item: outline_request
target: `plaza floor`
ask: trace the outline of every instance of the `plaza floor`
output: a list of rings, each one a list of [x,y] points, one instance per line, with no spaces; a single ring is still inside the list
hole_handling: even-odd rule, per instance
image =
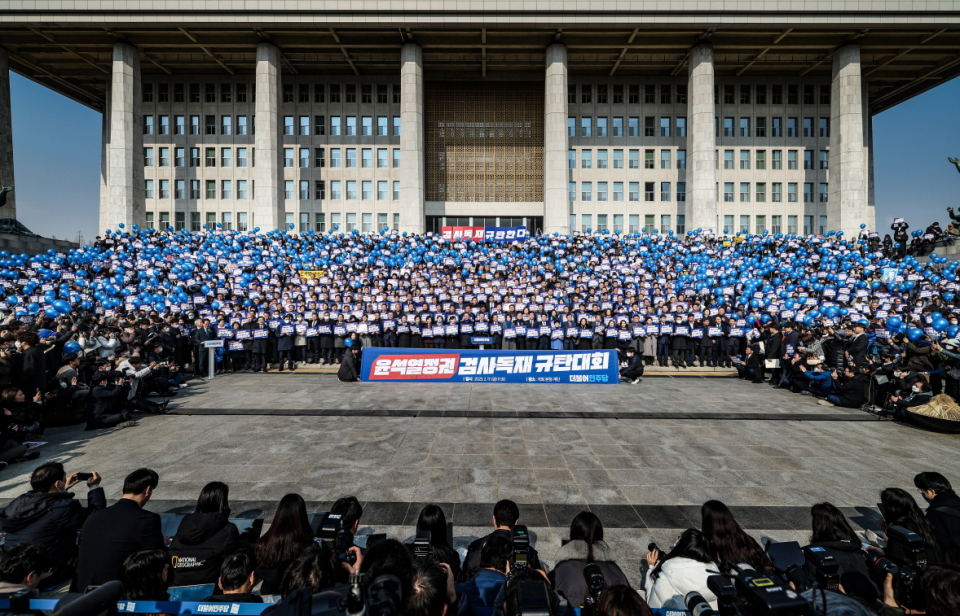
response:
[[[488,531],[494,501],[508,497],[521,505],[521,521],[533,530],[542,556],[549,563],[576,512],[589,508],[599,516],[623,567],[632,576],[651,539],[667,546],[680,530],[700,525],[699,504],[714,498],[729,504],[752,535],[804,541],[810,533],[809,506],[827,500],[842,508],[858,528],[876,528],[879,491],[896,486],[913,491],[912,476],[921,470],[938,470],[960,483],[960,436],[941,435],[890,421],[878,421],[864,411],[818,406],[814,399],[727,378],[647,378],[637,386],[342,384],[334,376],[285,374],[229,375],[210,381],[195,381],[170,403],[170,415],[143,417],[137,427],[122,430],[86,432],[80,427],[49,430],[41,459],[0,472],[0,505],[28,489],[29,471],[45,459],[61,460],[69,471],[100,471],[108,499],[119,497],[123,475],[143,465],[157,470],[162,480],[148,508],[160,512],[189,512],[203,484],[218,479],[229,484],[233,513],[242,517],[272,517],[276,501],[289,491],[301,493],[311,511],[323,511],[339,496],[354,494],[366,505],[362,526],[403,539],[411,537],[419,509],[426,503],[439,503],[453,522],[458,546]]]

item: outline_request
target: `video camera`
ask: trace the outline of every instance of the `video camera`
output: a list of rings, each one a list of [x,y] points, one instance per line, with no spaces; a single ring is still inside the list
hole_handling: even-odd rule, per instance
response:
[[[356,554],[348,549],[353,546],[352,535],[342,527],[342,515],[336,514],[328,514],[321,524],[318,536],[319,542],[322,546],[330,549],[336,554],[339,562],[352,565],[356,563]]]
[[[878,582],[882,582],[888,573],[893,575],[894,596],[898,604],[913,609],[923,609],[924,601],[920,584],[920,576],[927,563],[926,549],[922,537],[898,525],[887,527],[887,548],[885,553],[876,548],[867,548],[867,560],[868,568],[876,573]]]
[[[419,531],[417,534],[413,544],[414,555],[417,560],[426,559],[431,559],[433,555],[433,551],[431,547],[432,533],[429,531]]]
[[[685,599],[688,609],[696,615],[701,616],[717,613],[721,616],[808,616],[811,612],[809,602],[792,589],[784,579],[775,573],[758,573],[747,564],[742,563],[738,565],[732,565],[731,574],[733,578],[732,582],[722,575],[709,576],[707,581],[708,587],[718,598],[718,611],[705,611],[704,606],[710,607],[698,593],[689,593]]]

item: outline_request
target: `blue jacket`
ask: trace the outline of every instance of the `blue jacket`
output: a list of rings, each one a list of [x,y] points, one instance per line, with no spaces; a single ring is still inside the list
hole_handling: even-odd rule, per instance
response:
[[[295,334],[281,335],[281,328],[285,326],[290,326],[290,323],[283,322],[277,327],[275,331],[277,338],[277,347],[278,351],[292,351],[294,348]]]
[[[489,569],[481,569],[475,577],[469,581],[455,586],[458,597],[464,597],[467,605],[471,608],[491,608],[495,607],[495,601],[498,593],[505,582],[506,576],[502,573]]]

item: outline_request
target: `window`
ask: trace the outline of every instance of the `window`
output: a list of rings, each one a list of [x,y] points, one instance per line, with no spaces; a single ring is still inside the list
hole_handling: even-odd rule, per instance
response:
[[[145,180],[144,187],[145,199],[154,199],[154,180],[149,179]]]
[[[330,118],[331,122],[330,136],[337,136],[341,135],[341,118],[338,116],[334,116]]]
[[[216,148],[205,148],[205,167],[216,167]]]
[[[567,99],[568,104],[576,104],[576,90],[577,86],[574,84],[568,84],[568,88]]]
[[[623,137],[623,117],[614,117],[612,127],[612,137]]]
[[[809,150],[804,150],[803,155],[804,162],[803,163],[804,170],[811,170],[814,168],[813,163],[813,151]]]
[[[803,120],[803,137],[814,137],[813,128],[813,118],[805,117]]]
[[[787,137],[798,137],[798,118],[788,118],[787,131]]]
[[[649,149],[651,150],[645,150],[644,169],[655,169],[654,155],[655,157],[655,150]]]
[[[209,115],[205,117],[205,135],[217,135],[216,120],[216,116]]]
[[[372,168],[373,166],[372,157],[373,153],[372,149],[368,148],[364,148],[361,152],[361,162],[362,168]]]
[[[766,183],[756,183],[756,189],[755,198],[756,202],[760,203],[764,203],[766,200]]]
[[[734,169],[734,150],[724,150],[724,169],[728,169],[730,170]]]
[[[592,201],[592,182],[581,182],[581,201],[586,202]]]
[[[388,200],[388,185],[387,181],[377,181],[377,200]]]
[[[623,150],[613,150],[613,169],[623,169]]]
[[[750,202],[750,186],[749,182],[741,182],[739,186],[740,192],[740,202]]]
[[[149,228],[153,228],[154,218],[154,213],[152,212],[147,212],[145,215],[145,222],[147,227]]]
[[[655,136],[655,117],[648,116],[644,118],[644,136],[653,137]]]
[[[826,233],[827,229],[827,216],[821,215],[819,218],[819,234],[822,235]]]
[[[314,116],[314,135],[325,135],[325,116]]]
[[[660,89],[661,94],[660,99],[660,104],[671,104],[672,85],[668,84],[661,84]]]
[[[827,183],[819,183],[819,203],[827,203],[829,200],[828,196],[828,192],[829,192]]]
[[[154,166],[154,148],[150,147],[146,147],[144,150],[144,166]]]
[[[176,167],[185,167],[186,160],[185,159],[185,148],[181,147],[176,147],[174,150],[174,163]]]
[[[597,201],[602,202],[607,202],[607,192],[608,182],[598,182],[597,187]]]
[[[221,166],[227,168],[232,167],[232,153],[230,148],[221,148]]]
[[[797,190],[798,188],[797,183],[788,183],[788,202],[798,202],[798,195]]]
[[[613,104],[622,104],[624,101],[624,90],[622,84],[614,84],[613,87]]]
[[[321,180],[317,180],[314,182],[315,198],[317,200],[323,200],[326,198],[325,191],[325,181]],[[318,228],[318,232],[324,230]]]
[[[671,192],[670,187],[671,187],[670,182],[661,182],[660,187],[660,200],[663,202],[668,202],[671,200],[670,193]]]
[[[400,168],[401,164],[401,149],[395,148],[392,153],[393,153],[393,168]]]
[[[628,117],[628,136],[634,137],[639,136],[639,117]]]
[[[772,137],[782,137],[782,118],[774,117],[772,120]]]
[[[592,101],[592,85],[585,84],[581,86],[581,103],[586,104],[590,104]]]
[[[830,135],[830,118],[826,117],[820,117],[819,120],[819,136],[822,138],[828,138]]]
[[[290,168],[294,167],[294,148],[284,148],[284,167]]]
[[[354,148],[348,148],[346,151],[346,168],[357,168],[357,150]]]
[[[824,150],[819,150],[819,167],[822,171],[828,169],[828,151]]]
[[[820,85],[820,101],[819,101],[821,105],[829,105],[831,102],[831,88],[830,84]]]
[[[778,182],[774,182],[772,185],[772,195],[771,202],[778,203],[782,201],[782,183]]]
[[[294,135],[294,116],[283,116],[283,135]]]
[[[740,87],[740,105],[749,105],[751,100],[751,86],[747,84],[742,84]]]
[[[348,233],[351,232],[357,228],[357,215],[354,213],[348,213],[346,216],[346,230]]]
[[[299,168],[309,168],[310,148],[301,148],[299,154],[300,154],[299,161]]]
[[[363,116],[361,119],[361,136],[372,136],[373,132],[372,124],[373,118],[369,116]]]
[[[655,104],[655,85],[651,84],[646,84],[644,87],[644,104]]]
[[[755,232],[758,235],[762,235],[766,230],[766,215],[757,215],[755,218],[756,221]]]
[[[798,150],[788,150],[788,170],[794,170],[798,169]]]
[[[766,104],[766,84],[760,84],[756,86],[755,95],[755,104],[761,105]]]
[[[799,87],[796,85],[787,85],[787,104],[791,105],[795,105],[799,104]]]
[[[568,182],[568,200],[572,202],[576,200],[576,192],[577,188],[576,186],[576,182]],[[575,221],[574,226],[575,228]]]
[[[639,169],[639,150],[634,149],[629,151],[629,169]]]
[[[758,170],[766,170],[766,150],[757,150],[755,154],[755,168]]]
[[[154,135],[154,116],[145,115],[143,118],[143,134],[148,135]]]
[[[723,120],[723,137],[734,137],[734,118],[729,117],[725,117]]]
[[[341,84],[330,84],[330,103],[341,103]]]
[[[247,135],[247,116],[237,116],[237,126],[236,135]]]
[[[347,116],[346,121],[346,129],[345,136],[356,136],[357,132],[356,131],[357,124],[356,122],[357,118],[354,116]]]
[[[606,84],[597,84],[597,104],[608,104],[608,88]]]
[[[601,118],[597,118],[597,137],[607,137],[607,128],[608,118],[604,117],[599,117]]]
[[[749,233],[750,219],[750,215],[740,215],[740,227],[743,233]]]
[[[401,132],[401,119],[398,115],[393,118],[393,136],[400,136]]]
[[[294,102],[294,91],[293,84],[286,83],[282,85],[282,103],[290,103]]]
[[[803,85],[803,105],[811,105],[815,104],[815,85]]]
[[[592,215],[588,214],[584,214],[580,216],[582,221],[581,232],[592,232]]]
[[[346,200],[357,200],[357,181],[348,180],[346,183]],[[352,230],[348,225],[348,231]],[[349,224],[349,214],[348,216],[348,222]]]
[[[388,168],[388,150],[385,148],[377,148],[377,168]]]
[[[671,169],[671,150],[660,150],[660,169]]]
[[[221,185],[221,198],[225,200],[232,199],[232,180],[222,180]]]
[[[613,182],[613,202],[623,202],[623,182]]]
[[[670,128],[671,122],[669,117],[664,117],[660,119],[660,137],[670,137]]]
[[[237,167],[247,167],[247,148],[237,148]]]
[[[142,102],[146,103],[150,103],[154,101],[154,84],[150,83],[142,83]]]
[[[568,150],[568,169],[576,169],[576,150]]]
[[[170,199],[170,180],[165,179],[161,179],[159,182],[159,199]]]
[[[740,150],[740,170],[750,170],[750,150]]]
[[[782,170],[782,150],[772,150],[772,170]]]
[[[734,202],[734,195],[733,191],[734,189],[734,185],[732,182],[724,183],[724,191],[723,198],[724,202]]]
[[[248,181],[246,180],[237,180],[237,199],[242,200],[246,200],[248,197],[248,193],[247,189]]]
[[[686,169],[685,150],[677,150],[676,158],[677,170]]]
[[[588,117],[581,117],[581,137],[592,137],[592,118]]]
[[[215,84],[209,83],[204,85],[204,102],[209,103],[215,103],[216,99]]]
[[[723,100],[724,104],[735,104],[735,86],[732,84],[725,84],[723,87]]]
[[[677,104],[687,104],[687,84],[678,84],[676,87],[676,94],[677,92],[676,101]]]
[[[724,226],[723,233],[726,234],[730,233],[733,228],[734,216],[732,215],[724,215]]]
[[[212,212],[208,212],[206,215],[206,227],[210,229],[215,228],[216,222],[216,213]]]
[[[340,148],[331,148],[331,161],[330,168],[341,168],[341,152]]]
[[[200,120],[199,116],[190,116],[189,121],[190,119],[190,130],[189,134],[194,135],[200,135]]]
[[[639,182],[630,182],[628,185],[629,193],[628,197],[631,202],[639,202]]]
[[[750,137],[750,118],[740,118],[740,122],[739,127],[740,128],[739,135],[741,137]]]
[[[295,193],[294,182],[293,180],[284,180],[284,198],[287,200],[292,200],[296,197]]]
[[[236,86],[236,102],[241,103],[247,102],[247,95],[246,84],[242,83],[238,83]]]
[[[200,167],[200,148],[196,147],[192,147],[190,150],[190,167]]]
[[[190,217],[191,220],[190,225],[190,230],[193,232],[197,232],[201,230],[200,213],[198,212],[191,212]]]
[[[686,117],[676,117],[676,137],[687,137],[686,128]]]
[[[388,136],[388,130],[387,117],[383,116],[379,116],[377,119],[377,136]]]
[[[654,215],[648,214],[644,216],[645,225],[643,231],[646,233],[652,233],[654,230],[654,219],[655,219]]]
[[[644,182],[645,191],[645,202],[653,202],[655,195],[655,186],[654,182]]]
[[[792,235],[797,235],[797,216],[788,216],[787,230],[787,234]]]
[[[299,183],[299,200],[309,200],[309,181],[305,180],[301,180]]]

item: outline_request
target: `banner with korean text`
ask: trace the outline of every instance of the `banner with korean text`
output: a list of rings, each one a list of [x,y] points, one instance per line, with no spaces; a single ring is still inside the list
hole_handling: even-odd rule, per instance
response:
[[[458,349],[442,350],[367,347],[362,350],[361,381],[377,382],[537,383],[617,384],[619,380],[617,352],[613,350],[579,351],[502,351]]]
[[[441,228],[441,235],[444,239],[451,240],[464,240],[498,242],[502,242],[525,241],[528,237],[526,227],[522,226],[514,227],[460,227],[446,226]]]

